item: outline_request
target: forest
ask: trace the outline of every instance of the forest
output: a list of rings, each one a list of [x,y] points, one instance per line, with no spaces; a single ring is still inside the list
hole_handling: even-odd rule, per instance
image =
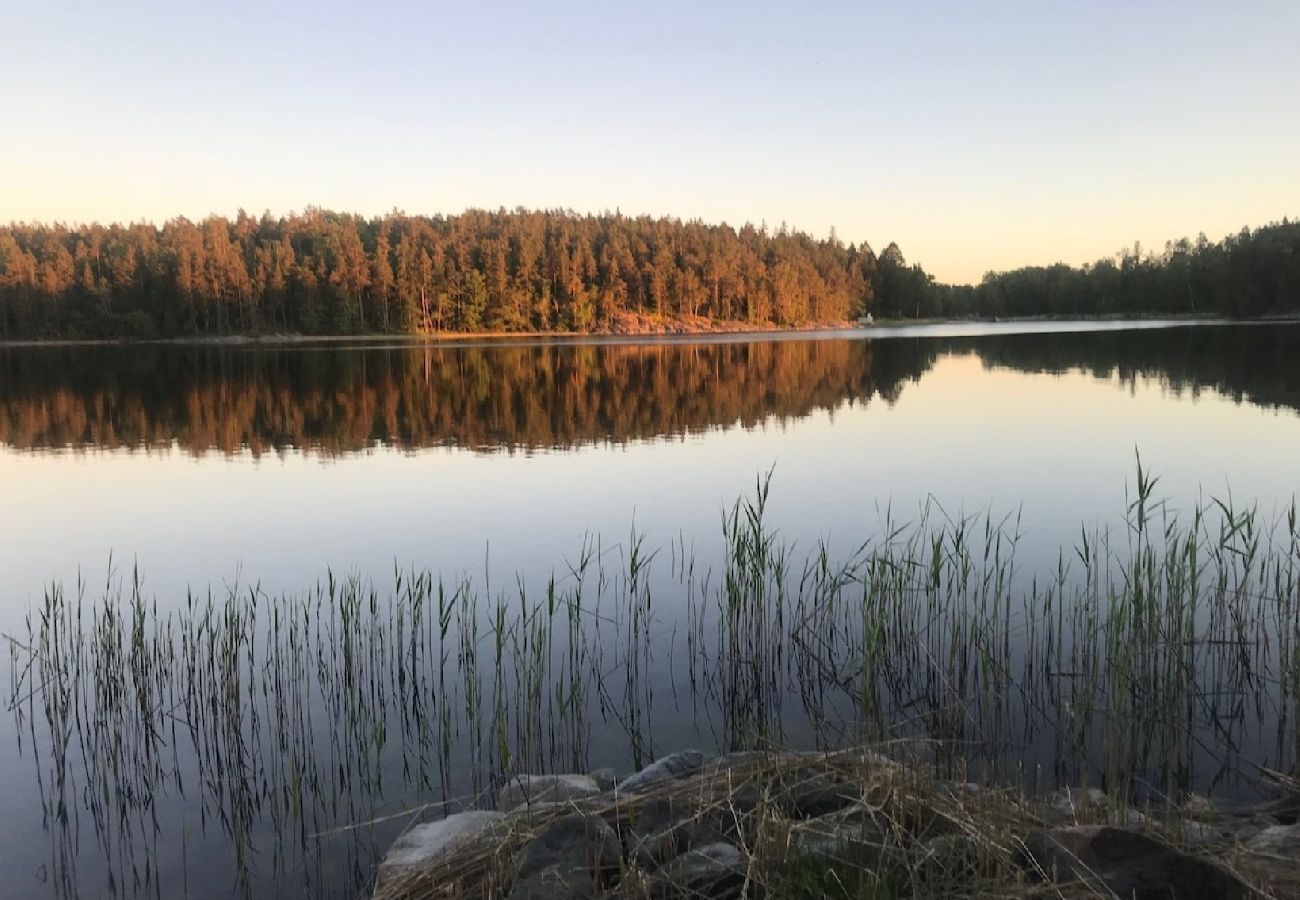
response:
[[[1034,267],[986,275],[979,285],[941,285],[918,264],[909,264],[894,243],[877,256],[870,247],[788,230],[614,214],[580,215],[569,211],[471,210],[455,216],[411,216],[396,212],[374,219],[311,208],[301,214],[223,217],[123,225],[11,224],[0,229],[0,340],[299,334],[309,335],[654,331],[674,323],[696,331],[715,325],[785,328],[840,323],[868,313],[884,319],[1176,314],[1251,317],[1291,313],[1300,309],[1300,224],[1285,220],[1212,243],[1206,237],[1169,243],[1158,255],[1136,247],[1091,265]]]

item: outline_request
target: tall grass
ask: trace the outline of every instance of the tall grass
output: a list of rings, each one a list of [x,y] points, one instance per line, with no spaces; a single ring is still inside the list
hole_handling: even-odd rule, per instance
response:
[[[1275,523],[1224,499],[1199,503],[1182,516],[1156,498],[1157,481],[1141,467],[1121,527],[1084,529],[1050,572],[1022,573],[1015,563],[1021,523],[1015,516],[952,516],[933,503],[904,523],[887,514],[879,535],[838,560],[823,543],[799,556],[768,524],[769,478],[724,515],[722,564],[705,568],[682,540],[672,546],[666,568],[638,532],[612,548],[594,537],[538,589],[521,579],[508,590],[397,568],[383,590],[370,579],[330,575],[305,593],[273,597],[253,586],[191,596],[170,613],[144,592],[138,574],[108,582],[98,595],[53,585],[27,619],[27,634],[10,636],[10,708],[32,758],[54,850],[52,876],[61,893],[76,893],[81,836],[93,835],[118,890],[163,894],[157,842],[175,841],[167,799],[183,796],[206,830],[222,835],[245,893],[263,868],[328,879],[344,859],[356,883],[364,883],[377,852],[373,826],[405,805],[486,796],[508,772],[585,769],[595,757],[637,766],[665,749],[667,725],[723,750],[784,743],[835,747],[868,738],[901,742],[937,771],[1031,787],[1099,782],[1117,797],[1156,797],[1229,786],[1293,765],[1300,750],[1300,530],[1294,505]]]

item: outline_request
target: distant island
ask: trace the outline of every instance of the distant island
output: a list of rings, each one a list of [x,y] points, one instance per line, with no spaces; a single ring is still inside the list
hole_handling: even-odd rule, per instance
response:
[[[568,211],[472,210],[453,216],[412,216],[395,212],[375,219],[311,208],[302,214],[173,219],[160,227],[146,223],[77,226],[15,223],[0,229],[0,341],[62,339],[141,339],[271,335],[590,333],[640,333],[799,328],[848,324],[868,314],[878,319],[1212,315],[1246,318],[1300,313],[1300,223],[1284,220],[1212,243],[1204,236],[1167,243],[1162,253],[1143,252],[1140,245],[1083,268],[1063,264],[987,274],[978,285],[941,285],[891,243],[878,255],[870,247],[788,230],[617,214],[581,215]]]

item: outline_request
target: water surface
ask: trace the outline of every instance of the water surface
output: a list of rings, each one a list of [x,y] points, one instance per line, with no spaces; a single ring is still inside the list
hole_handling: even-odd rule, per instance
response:
[[[256,584],[269,593],[301,591],[333,572],[390,579],[394,568],[465,574],[500,585],[538,583],[573,559],[593,534],[611,554],[626,554],[633,528],[653,547],[688,546],[704,568],[719,558],[722,511],[772,471],[769,521],[785,539],[807,549],[820,539],[846,553],[880,530],[883,519],[907,520],[928,500],[955,516],[984,509],[1017,517],[1020,577],[1051,570],[1085,525],[1120,522],[1132,489],[1137,451],[1175,511],[1215,494],[1258,506],[1265,521],[1283,513],[1300,486],[1300,326],[1287,324],[1053,324],[656,341],[513,341],[504,343],[0,348],[0,572],[0,631],[17,635],[51,583],[91,585],[88,594],[137,567],[160,610],[184,608],[187,592]],[[223,896],[318,889],[338,872],[322,865],[320,845],[278,868],[264,857],[243,882],[232,876],[230,835],[180,790],[161,793],[153,811],[163,831],[97,843],[89,812],[74,817],[76,872],[63,872],[68,828],[45,817],[49,774],[31,754],[38,731],[23,735],[8,716],[0,724],[0,844],[25,892]],[[432,799],[430,786],[405,784],[397,757],[384,785],[323,822],[332,827]],[[330,847],[353,895],[390,832],[381,828]],[[715,733],[687,712],[663,712],[662,736],[705,745]],[[124,876],[122,842],[148,848],[162,870],[142,879]],[[593,764],[631,764],[616,736],[592,745]],[[652,564],[666,610],[675,610],[668,552]],[[277,825],[258,820],[254,845],[269,847]]]

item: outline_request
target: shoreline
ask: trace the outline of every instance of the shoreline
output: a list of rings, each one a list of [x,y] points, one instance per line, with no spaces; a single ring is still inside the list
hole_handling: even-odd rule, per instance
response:
[[[1300,884],[1300,868],[1291,857],[1300,835],[1293,816],[1300,797],[1285,779],[1261,784],[1270,799],[1230,805],[1196,793],[1153,803],[1083,785],[1037,796],[1021,785],[968,781],[964,772],[943,772],[930,745],[902,746],[902,758],[881,752],[901,745],[864,746],[825,752],[763,749],[708,755],[692,749],[673,752],[620,779],[612,770],[542,774],[510,773],[463,808],[417,808],[378,864],[372,900],[415,900],[435,896],[552,900],[568,897],[775,897],[803,900],[832,896],[1177,897],[1186,900],[1245,900],[1249,896],[1288,897]]]
[[[1213,324],[1263,324],[1300,322],[1300,314],[1245,318],[1231,318],[1213,315],[1113,315],[1097,316],[1041,316],[990,318],[957,317],[953,318],[881,319],[866,326],[853,321],[823,322],[794,327],[760,326],[745,323],[723,322],[708,324],[676,321],[629,329],[526,331],[499,331],[408,333],[323,334],[280,333],[183,336],[160,338],[59,338],[0,340],[0,349],[43,347],[227,346],[231,347],[399,343],[412,346],[431,345],[445,346],[465,342],[501,343],[512,341],[575,341],[626,342],[676,340],[687,341],[714,338],[765,338],[769,339],[834,332],[885,336],[897,330],[946,326],[969,326],[1033,324],[1169,323],[1174,325]]]

